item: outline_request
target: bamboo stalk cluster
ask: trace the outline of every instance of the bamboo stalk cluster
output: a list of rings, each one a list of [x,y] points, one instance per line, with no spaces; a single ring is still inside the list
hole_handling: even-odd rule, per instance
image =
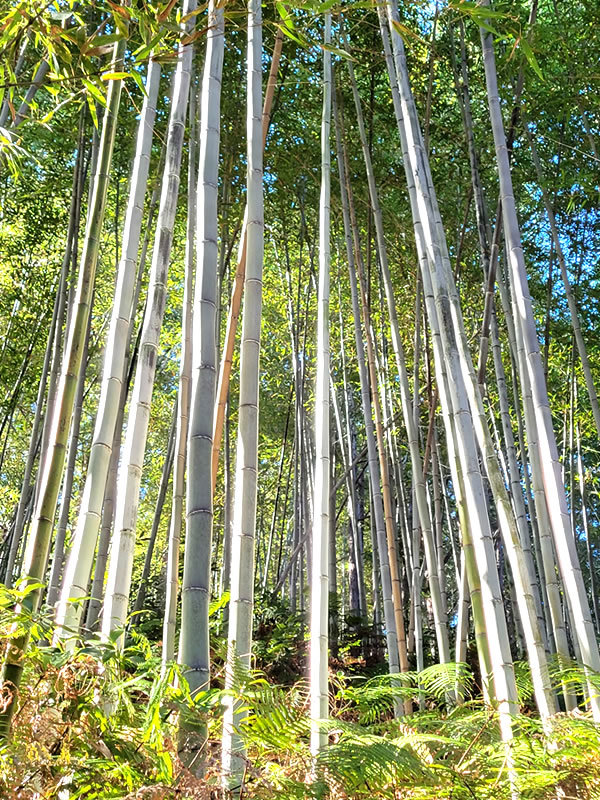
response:
[[[71,648],[99,630],[102,641],[122,641],[144,607],[171,476],[173,485],[164,570],[163,668],[177,657],[194,696],[211,687],[210,600],[218,593],[217,552],[222,556],[221,588],[231,592],[222,622],[227,626],[222,764],[225,789],[239,794],[244,778],[243,702],[233,692],[251,673],[255,598],[283,597],[292,612],[304,612],[308,601],[311,747],[315,760],[327,743],[330,656],[339,654],[339,609],[329,599],[342,597],[342,616],[368,623],[385,641],[387,667],[397,686],[413,663],[465,661],[471,634],[476,649],[484,698],[498,709],[510,772],[510,744],[519,710],[512,632],[530,665],[537,711],[545,723],[560,709],[573,710],[579,700],[564,671],[573,656],[588,672],[582,704],[600,722],[593,675],[599,672],[598,611],[579,422],[570,424],[578,455],[570,473],[577,476],[591,577],[588,593],[574,534],[574,478],[567,493],[548,393],[547,367],[539,343],[515,198],[510,157],[526,82],[520,69],[512,118],[505,129],[491,32],[481,28],[481,48],[499,192],[492,231],[475,135],[464,23],[452,29],[451,65],[464,128],[484,300],[481,331],[474,358],[429,158],[432,72],[424,128],[415,103],[397,4],[387,0],[373,11],[404,173],[417,275],[412,368],[407,355],[392,236],[386,229],[387,215],[351,32],[327,10],[323,18],[318,233],[311,239],[302,185],[294,196],[302,220],[298,245],[292,254],[283,216],[281,238],[264,217],[269,179],[264,163],[271,119],[285,87],[280,76],[284,34],[278,27],[263,101],[263,13],[258,0],[248,2],[245,87],[246,121],[243,162],[245,211],[236,236],[229,228],[227,200],[232,181],[223,111],[228,29],[226,7],[209,2],[203,48],[195,43],[196,0],[185,0],[157,185],[149,188],[161,90],[161,62],[150,57],[139,120],[89,455],[78,509],[71,504],[94,325],[92,314],[121,96],[121,79],[110,80],[100,137],[85,163],[83,114],[79,126],[66,248],[57,284],[19,500],[6,550],[5,583],[36,586],[22,602],[32,612],[44,601],[55,613],[55,643]],[[181,344],[175,402],[164,451],[158,497],[135,603],[130,601],[139,526],[138,517],[179,212],[182,164],[187,164]],[[272,516],[266,527],[262,522],[261,397],[261,340],[264,336],[263,285],[278,272],[285,294],[281,315],[288,327],[291,355]],[[525,130],[559,267],[596,433],[600,434],[600,414],[591,361],[532,124],[525,120]],[[200,722],[180,726],[179,750],[187,767],[202,774],[207,731]],[[18,690],[28,635],[14,639],[4,658],[3,678]],[[69,291],[69,270],[77,250],[85,167],[89,175],[87,215],[75,288]],[[335,263],[348,269],[349,305],[331,291]],[[220,318],[235,241],[239,244],[225,326]],[[116,42],[111,62],[115,72],[124,61],[127,41]],[[27,93],[12,126],[23,124],[34,94]],[[224,509],[216,507],[223,444]],[[550,678],[555,656],[563,672],[560,692]],[[9,731],[14,702],[0,716],[0,733]],[[350,126],[355,126],[360,160],[352,159]],[[413,712],[412,698],[396,705],[397,716]],[[445,697],[449,707],[461,700],[459,685]],[[359,202],[366,181],[366,232]],[[215,519],[226,519],[221,540],[215,535]],[[350,388],[355,367],[360,409]],[[31,88],[46,80],[42,62]],[[420,425],[425,394],[428,408],[427,426]],[[349,58],[335,56],[336,36]],[[314,327],[314,366],[307,354]],[[238,317],[242,317],[238,353],[235,348]],[[181,539],[185,543],[180,587]],[[491,382],[499,410],[492,409]]]

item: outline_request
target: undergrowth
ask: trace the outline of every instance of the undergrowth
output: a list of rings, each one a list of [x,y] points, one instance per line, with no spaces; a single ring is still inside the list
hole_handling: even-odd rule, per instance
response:
[[[244,797],[380,800],[501,800],[512,797],[507,764],[511,760],[521,798],[588,800],[600,799],[600,752],[597,728],[586,713],[556,715],[547,730],[529,710],[532,690],[527,664],[517,666],[523,713],[515,722],[515,736],[509,757],[500,737],[497,716],[474,695],[474,680],[467,665],[435,665],[419,673],[363,678],[345,673],[337,659],[330,675],[332,717],[323,724],[330,742],[314,766],[309,751],[308,686],[303,678],[284,685],[261,671],[240,677],[235,693],[247,710],[242,732],[248,750]],[[71,652],[50,645],[53,629],[45,616],[13,612],[16,593],[4,590],[0,600],[0,631],[5,645],[25,625],[31,627],[37,644],[29,650],[11,739],[0,746],[0,797],[23,800],[98,798],[188,799],[221,797],[219,768],[222,703],[225,693],[218,672],[213,687],[192,698],[180,669],[175,663],[161,670],[159,645],[132,629],[122,652],[114,643],[92,640]],[[203,779],[195,778],[184,767],[177,754],[177,724],[180,719],[205,721],[209,734]],[[420,694],[426,709],[394,720],[393,706],[404,697],[416,698]],[[8,701],[10,687],[0,690],[0,704]],[[279,658],[283,637],[274,638]],[[572,680],[580,682],[582,676],[573,669]],[[459,704],[447,703],[451,696],[459,696]]]

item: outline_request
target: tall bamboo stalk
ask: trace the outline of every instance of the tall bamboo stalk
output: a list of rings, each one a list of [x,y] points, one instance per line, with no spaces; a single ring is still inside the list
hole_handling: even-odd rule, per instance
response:
[[[185,43],[180,43],[169,120],[163,181],[148,289],[148,298],[141,335],[140,351],[131,401],[118,482],[114,532],[112,538],[101,630],[103,638],[108,638],[112,631],[123,626],[126,620],[133,563],[135,536],[142,468],[148,428],[160,333],[166,301],[168,271],[180,180],[180,173],[194,45],[189,38],[193,23],[189,16],[196,8],[196,0],[184,0],[181,30]]]
[[[245,281],[247,249],[247,236],[248,210],[246,209],[241,233],[237,264],[228,315],[224,342],[219,365],[219,372],[217,384],[217,394],[213,433],[212,456],[213,493],[217,475],[219,455],[233,360],[233,355]],[[278,27],[271,59],[270,71],[267,81],[262,114],[262,137],[264,150],[268,133],[274,96],[284,37],[283,31]]]
[[[331,147],[330,143],[332,76],[330,44],[331,40],[331,13],[326,13],[324,25],[323,73],[323,103],[321,127],[321,180],[319,214],[319,251],[315,412],[315,434],[316,456],[314,479],[312,540],[310,686],[312,728],[311,733],[311,751],[315,757],[327,742],[327,734],[318,726],[318,721],[328,716],[329,697],[328,682],[329,533],[330,489],[330,438],[329,427],[330,415],[329,392],[330,367],[329,320],[330,270],[330,199]]]
[[[191,377],[191,398],[188,440],[188,470],[186,488],[186,528],[184,567],[182,587],[182,615],[179,657],[192,693],[207,688],[210,680],[209,610],[213,512],[212,498],[213,486],[211,457],[216,376],[217,342],[216,338],[218,267],[218,219],[217,215],[221,85],[224,53],[224,14],[221,6],[212,2],[209,7],[209,27],[200,100],[199,162],[197,191],[196,250],[197,275],[195,283]],[[192,734],[184,743],[180,738],[180,750],[184,750],[186,762],[193,764],[195,772],[202,767],[196,758],[205,746],[205,731],[198,737]]]
[[[197,206],[197,136],[198,130],[197,107],[197,91],[193,73],[189,107],[187,209],[184,293],[182,307],[181,340],[181,354],[179,378],[176,437],[175,442],[172,503],[168,537],[165,607],[163,627],[162,665],[164,669],[167,662],[174,658],[177,608],[179,584],[179,563],[181,534],[183,523],[185,488],[185,478],[191,394],[192,325],[195,258],[195,241]]]
[[[525,359],[532,389],[532,396],[540,443],[541,466],[546,490],[546,499],[555,547],[568,602],[571,608],[575,627],[574,633],[580,648],[584,667],[600,672],[600,656],[582,573],[571,529],[565,492],[547,392],[546,384],[528,284],[515,203],[498,90],[493,40],[489,33],[482,29],[481,34],[489,108],[496,153],[505,226],[505,235],[510,276],[516,308],[515,323],[521,328],[525,349]],[[590,698],[594,719],[600,720],[600,699],[590,683]]]
[[[254,582],[254,539],[255,533],[258,460],[258,416],[261,319],[262,313],[262,282],[264,238],[262,105],[262,12],[260,0],[250,0],[248,6],[247,90],[247,214],[245,295],[240,358],[239,420],[238,427],[232,549],[231,590],[226,677],[226,686],[231,689],[239,672],[238,665],[246,670],[250,667]],[[225,706],[222,748],[223,783],[237,792],[241,787],[244,769],[243,744],[238,731],[243,712],[239,703],[230,698]]]
[[[122,386],[129,341],[129,329],[136,310],[133,306],[136,293],[136,266],[141,230],[160,79],[160,63],[150,60],[148,71],[146,89],[138,130],[129,197],[124,223],[122,255],[117,272],[113,309],[107,339],[97,416],[79,514],[65,571],[62,590],[56,616],[58,627],[57,636],[69,637],[78,632],[83,606],[77,599],[87,595],[88,587],[101,520],[117,419],[121,405]]]
[[[100,144],[99,157],[93,187],[75,298],[75,309],[69,330],[57,400],[50,436],[51,449],[41,477],[40,490],[23,565],[24,585],[30,580],[40,582],[44,577],[59,489],[62,476],[71,418],[94,286],[114,142],[115,138],[122,81],[116,80],[110,82]],[[22,655],[28,644],[29,631],[11,642],[5,658],[3,678],[18,688],[23,670]],[[0,716],[0,736],[7,736],[17,697],[16,690],[12,701]],[[112,63],[117,71],[125,51],[126,42],[124,38],[114,45]],[[40,596],[40,588],[31,591],[25,601],[26,608],[36,609]]]
[[[396,27],[399,23],[397,9],[393,1],[386,5],[402,114],[399,123],[422,278],[430,326],[437,328],[433,340],[437,370],[444,363],[451,378],[440,393],[443,402],[446,389],[456,432],[457,455],[460,459],[469,519],[473,527],[473,547],[480,577],[487,638],[493,671],[496,697],[499,706],[502,734],[507,743],[512,737],[512,717],[517,710],[517,695],[500,588],[482,478],[480,471],[468,394],[463,371],[464,362],[459,351],[455,326],[460,321],[453,317],[454,308],[448,295],[449,265],[443,229],[431,180],[429,165],[423,146],[421,131],[409,82],[403,43]]]

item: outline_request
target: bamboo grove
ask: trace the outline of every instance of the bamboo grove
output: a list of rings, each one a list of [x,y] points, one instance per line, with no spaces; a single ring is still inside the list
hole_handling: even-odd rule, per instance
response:
[[[214,686],[223,688],[220,759],[223,790],[238,797],[247,772],[244,693],[257,662],[254,641],[273,634],[272,619],[299,622],[299,677],[306,676],[312,781],[332,741],[328,726],[334,669],[388,673],[396,721],[426,710],[425,691],[419,683],[407,691],[407,676],[437,664],[456,669],[439,702],[449,711],[465,703],[462,664],[476,674],[476,694],[495,717],[504,754],[506,797],[521,796],[513,745],[524,723],[520,665],[527,661],[533,694],[528,708],[550,737],[563,712],[600,723],[599,479],[598,321],[599,9],[591,2],[333,2],[274,3],[172,0],[166,4],[22,0],[2,6],[0,105],[0,571],[16,622],[3,640],[0,737],[9,742],[30,673],[29,651],[39,643],[68,656],[93,641],[121,650],[142,631],[159,651],[163,680],[187,685],[192,704]],[[176,750],[192,776],[206,774],[208,721],[201,711],[178,719]],[[99,698],[110,717],[112,700]],[[52,623],[41,633],[39,615]]]

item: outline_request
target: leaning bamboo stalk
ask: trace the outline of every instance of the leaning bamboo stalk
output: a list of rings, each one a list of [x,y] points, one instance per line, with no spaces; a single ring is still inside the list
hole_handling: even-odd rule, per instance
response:
[[[95,177],[75,299],[74,313],[68,336],[56,406],[50,434],[51,448],[45,463],[32,528],[30,532],[23,570],[26,586],[29,579],[35,582],[43,581],[64,461],[77,381],[81,366],[82,354],[95,278],[99,249],[117,121],[122,81],[116,80],[109,83],[106,112],[104,117],[97,170]],[[12,642],[4,663],[3,678],[18,689],[23,669],[22,655],[28,644],[29,631]],[[0,736],[7,736],[16,701],[16,692],[13,700],[0,716]],[[124,55],[126,43],[124,39],[114,45],[112,62],[117,69]],[[32,610],[37,607],[40,596],[40,587],[30,592],[25,601],[26,607]]]
[[[479,573],[486,578],[481,584],[486,626],[503,739],[507,742],[512,738],[512,717],[517,709],[517,694],[492,539],[469,404],[449,301],[446,288],[445,239],[430,176],[429,164],[424,151],[418,118],[409,82],[403,43],[397,31],[398,15],[395,3],[387,2],[387,10],[402,112],[399,128],[403,134],[402,146],[405,162],[417,241],[420,249],[420,262],[430,325],[439,320],[439,342],[443,347],[436,360],[443,359],[452,378],[447,385],[457,436],[458,454],[463,465],[463,478],[469,518],[475,528],[473,543]]]
[[[546,490],[546,499],[558,561],[575,625],[574,633],[580,648],[584,667],[596,672],[600,671],[600,655],[580,565],[570,525],[569,515],[551,414],[525,265],[517,216],[498,90],[493,41],[489,33],[481,29],[481,36],[490,116],[495,146],[503,209],[510,275],[516,309],[515,322],[521,330],[525,347],[525,359],[531,384],[534,409],[540,443],[541,466]],[[600,699],[590,683],[590,701],[594,718],[600,721]]]
[[[131,318],[135,316],[134,300],[136,295],[136,265],[143,218],[143,209],[147,183],[160,79],[160,63],[151,60],[149,65],[144,99],[137,136],[136,151],[132,168],[132,178],[123,234],[122,257],[118,267],[113,307],[107,341],[96,421],[81,504],[70,553],[66,564],[62,591],[56,615],[58,637],[70,637],[78,630],[83,609],[82,603],[77,601],[87,593],[102,515],[102,509],[111,460],[115,427],[121,404],[122,386],[130,336]]]
[[[467,140],[473,193],[475,206],[482,272],[487,284],[486,288],[477,373],[479,385],[483,395],[483,390],[492,316],[500,233],[502,225],[502,204],[498,203],[495,227],[490,247],[490,226],[484,196],[474,136],[463,26],[461,22],[460,28],[461,60],[461,83],[455,73],[455,79],[461,100],[464,127]],[[531,538],[528,529],[514,446],[502,362],[497,352],[494,357],[507,455],[509,463],[508,468],[511,477],[512,503],[520,540],[529,577],[529,584],[533,593],[540,633],[545,642],[545,629],[531,548]],[[517,90],[507,140],[507,148],[511,149],[514,138],[521,94],[523,88],[524,72],[522,67],[517,82]],[[492,459],[491,468],[496,471],[496,460]],[[531,13],[533,18],[536,6],[534,1]],[[506,500],[503,493],[502,502]]]
[[[438,388],[445,430],[449,461],[460,527],[475,630],[475,638],[481,669],[484,696],[487,700],[493,696],[491,657],[487,637],[481,581],[476,561],[472,533],[472,525],[469,515],[463,474],[458,459],[457,435],[456,426],[451,415],[448,384],[445,361],[442,353],[439,331],[437,325],[432,330],[432,339]],[[380,30],[399,135],[405,154],[406,152],[406,140],[403,124],[403,116],[395,64],[390,42],[385,12],[383,8],[379,6],[378,11]],[[406,172],[416,235],[416,242],[421,264],[425,257],[421,228],[416,207],[414,184],[410,172]],[[437,317],[433,308],[432,321],[436,321]]]
[[[166,301],[168,272],[180,180],[180,172],[194,45],[188,38],[193,24],[189,16],[196,8],[196,0],[184,0],[181,32],[184,38],[179,47],[167,136],[167,145],[162,188],[148,289],[148,300],[142,330],[138,363],[130,407],[118,483],[114,532],[112,538],[101,630],[102,638],[106,640],[115,629],[123,626],[126,620],[133,563],[136,524],[144,453],[147,437],[160,334]]]
[[[92,635],[97,628],[102,606],[105,578],[110,542],[114,519],[118,471],[126,405],[136,368],[141,334],[141,326],[138,330],[133,344],[135,329],[135,315],[138,308],[151,233],[160,194],[160,180],[158,180],[152,192],[147,217],[146,231],[140,251],[135,288],[125,350],[126,354],[121,385],[119,401],[102,510],[102,517],[93,571],[93,576],[85,623],[86,636]],[[166,139],[162,147],[158,170],[158,174],[161,178],[166,148]]]
[[[557,573],[551,529],[540,460],[540,450],[538,440],[538,428],[534,412],[530,379],[524,357],[524,344],[521,325],[515,325],[513,313],[505,284],[501,279],[498,283],[499,292],[503,307],[511,352],[517,365],[521,392],[533,493],[533,504],[529,511],[534,513],[537,524],[541,558],[540,569],[543,573],[545,589],[547,594],[552,635],[556,652],[562,665],[569,663],[570,653],[561,597],[560,583]],[[563,683],[563,693],[567,710],[573,710],[576,706],[576,697],[567,683]],[[519,407],[519,400],[515,387],[515,408]],[[527,482],[529,480],[526,463],[523,465]],[[519,437],[523,440],[522,430]],[[524,452],[523,441],[521,446]]]
[[[224,343],[220,362],[217,386],[216,404],[212,437],[212,491],[214,496],[222,435],[233,360],[233,355],[245,281],[247,246],[247,210],[246,210],[240,236],[240,245],[238,254],[237,265],[229,308]],[[278,28],[272,55],[269,75],[267,81],[262,116],[262,132],[263,150],[266,144],[270,121],[274,95],[277,84],[277,74],[281,57],[284,35],[282,30]]]
[[[165,606],[163,626],[162,669],[174,658],[179,578],[180,545],[183,522],[188,435],[191,394],[192,323],[195,256],[195,238],[197,206],[197,89],[192,78],[189,112],[187,210],[184,292],[182,307],[181,340],[181,355],[179,377],[177,417],[173,478],[173,491],[167,550],[166,585]]]
[[[413,116],[414,155],[416,164],[422,163],[426,183],[418,189],[423,193],[420,199],[425,211],[424,232],[439,249],[438,254],[432,247],[433,263],[431,278],[435,295],[435,304],[441,321],[451,317],[455,333],[442,326],[447,355],[459,361],[464,390],[458,380],[452,388],[460,406],[464,402],[461,396],[466,396],[478,445],[483,456],[514,578],[518,585],[518,594],[537,703],[542,719],[546,720],[555,710],[555,701],[550,684],[543,638],[538,627],[530,574],[523,553],[516,523],[484,415],[482,403],[467,344],[458,297],[449,263],[442,226],[426,159],[422,156],[423,148],[417,121]],[[422,180],[422,174],[417,170],[414,174]],[[504,720],[507,735],[509,722]]]

